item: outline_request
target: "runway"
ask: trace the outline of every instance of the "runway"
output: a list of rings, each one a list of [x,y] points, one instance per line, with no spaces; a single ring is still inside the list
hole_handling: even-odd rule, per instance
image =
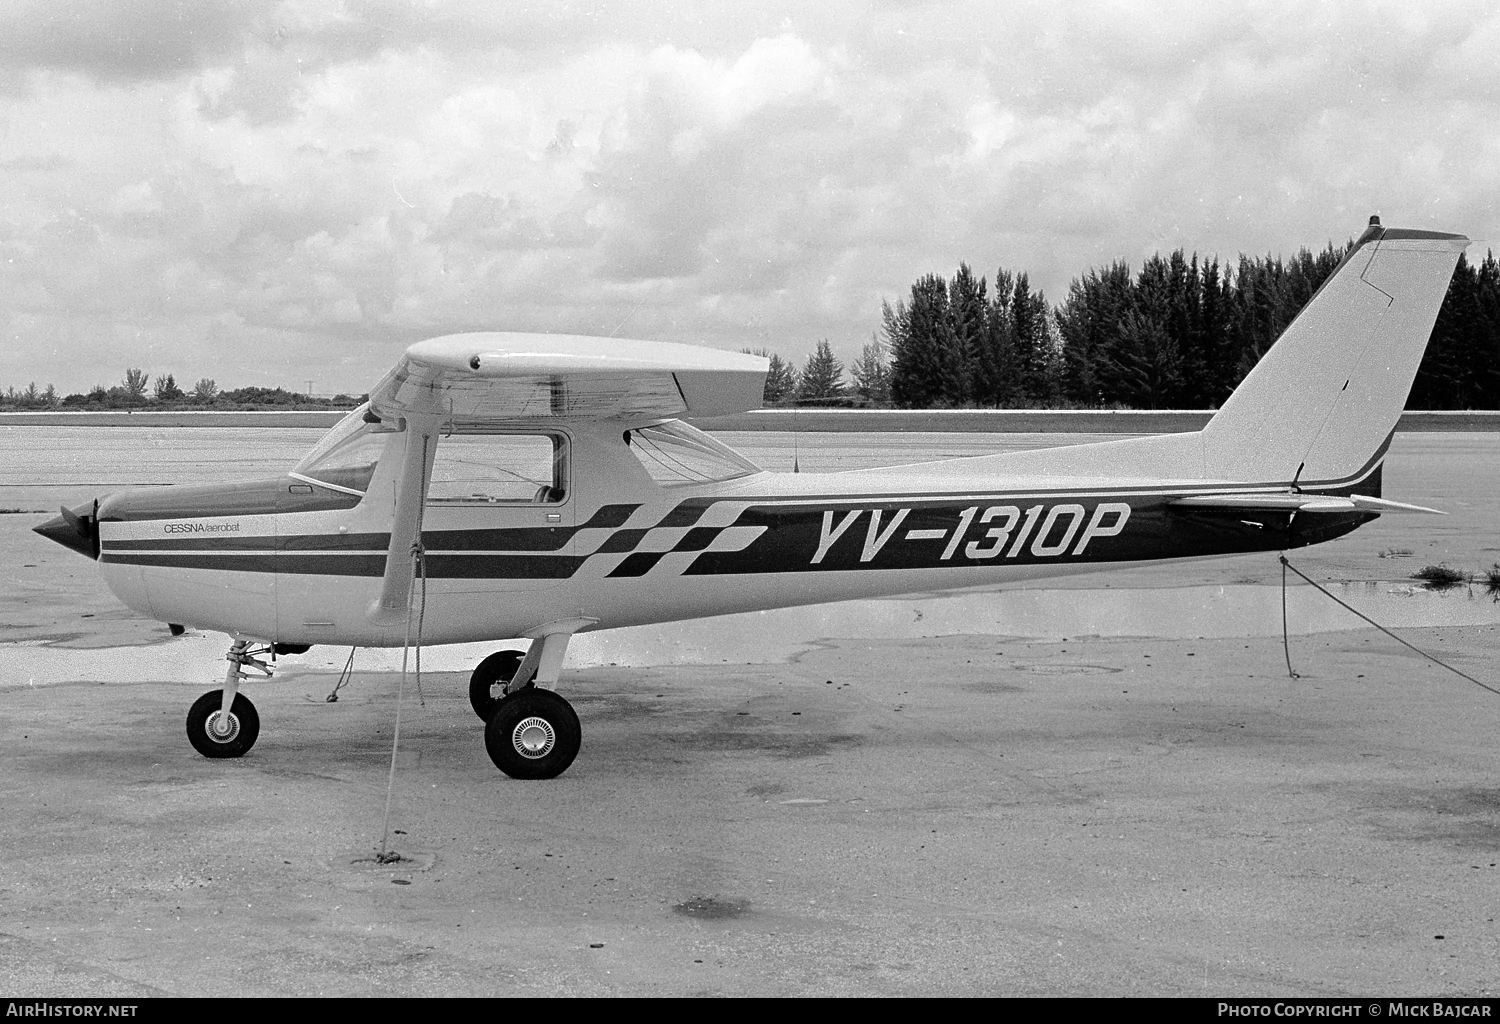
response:
[[[412,860],[394,870],[353,864],[379,847],[400,658],[360,651],[352,684],[326,703],[347,648],[284,659],[275,682],[249,685],[262,717],[262,740],[242,761],[204,761],[181,734],[186,705],[222,673],[222,637],[167,634],[116,607],[83,560],[27,532],[43,514],[0,514],[0,558],[17,586],[0,601],[0,796],[8,813],[6,855],[0,862],[0,991],[15,995],[453,994],[1494,995],[1500,816],[1494,752],[1500,701],[1370,629],[1354,629],[1309,588],[1293,590],[1292,680],[1283,661],[1274,555],[1155,567],[1004,592],[901,598],[582,637],[563,686],[585,725],[584,751],[566,775],[548,783],[514,783],[492,767],[464,692],[472,651],[430,651],[420,692],[405,690],[392,839]],[[1489,503],[1500,475],[1496,435],[1397,435],[1386,474],[1386,496],[1451,510],[1450,517],[1390,517],[1295,560],[1447,661],[1495,683],[1497,607],[1479,587],[1432,595],[1404,577],[1430,560],[1476,572],[1497,558]],[[0,508],[48,509],[133,480],[183,482],[285,467],[311,437],[137,436],[26,438],[0,427]],[[1038,443],[1036,438],[984,435],[791,437],[726,437],[768,468],[853,468]]]

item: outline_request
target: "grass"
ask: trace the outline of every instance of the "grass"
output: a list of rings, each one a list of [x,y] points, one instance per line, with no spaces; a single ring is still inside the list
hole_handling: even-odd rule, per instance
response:
[[[1484,573],[1484,582],[1487,594],[1493,598],[1500,600],[1500,563],[1494,563],[1491,568]]]
[[[1442,590],[1451,588],[1470,581],[1468,575],[1445,565],[1429,565],[1411,574],[1411,578],[1422,580],[1433,590]]]

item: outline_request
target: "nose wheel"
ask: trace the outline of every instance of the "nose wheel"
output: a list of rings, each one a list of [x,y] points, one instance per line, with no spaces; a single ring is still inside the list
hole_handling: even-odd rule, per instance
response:
[[[247,669],[269,677],[274,670],[258,656],[274,652],[271,645],[256,647],[248,640],[235,640],[226,656],[229,663],[223,689],[210,691],[193,703],[187,716],[186,729],[191,744],[203,756],[211,758],[230,758],[243,756],[254,745],[259,733],[259,717],[252,702],[239,691],[239,686],[247,677]]]
[[[485,737],[487,751],[498,768],[512,778],[531,780],[555,778],[570,766],[581,748],[581,726],[574,710],[564,698],[552,691],[529,687],[502,699],[487,723]]]
[[[190,708],[186,722],[187,735],[193,747],[202,755],[209,758],[229,758],[240,757],[250,750],[258,737],[260,725],[257,712],[252,702],[242,694],[235,694],[228,715],[223,715],[223,694],[221,690],[212,690],[201,696]]]

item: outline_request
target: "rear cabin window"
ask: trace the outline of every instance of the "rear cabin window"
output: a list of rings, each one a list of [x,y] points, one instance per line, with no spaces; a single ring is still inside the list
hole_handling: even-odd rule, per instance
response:
[[[760,472],[760,468],[734,451],[696,428],[676,420],[624,432],[627,445],[657,485],[670,486],[728,480]]]
[[[559,504],[565,499],[568,485],[567,438],[554,434],[452,434],[438,438],[427,502],[432,505],[485,504]]]

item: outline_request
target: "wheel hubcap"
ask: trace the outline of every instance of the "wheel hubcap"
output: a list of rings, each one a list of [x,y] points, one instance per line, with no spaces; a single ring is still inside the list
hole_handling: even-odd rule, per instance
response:
[[[227,716],[227,729],[221,731],[221,721],[222,711],[215,711],[206,720],[205,729],[210,739],[217,743],[224,744],[231,742],[237,737],[240,731],[240,724],[237,716],[231,713]]]
[[[556,737],[553,727],[543,718],[533,716],[524,719],[515,726],[512,735],[513,745],[518,754],[529,759],[538,759],[549,753],[555,747]]]

